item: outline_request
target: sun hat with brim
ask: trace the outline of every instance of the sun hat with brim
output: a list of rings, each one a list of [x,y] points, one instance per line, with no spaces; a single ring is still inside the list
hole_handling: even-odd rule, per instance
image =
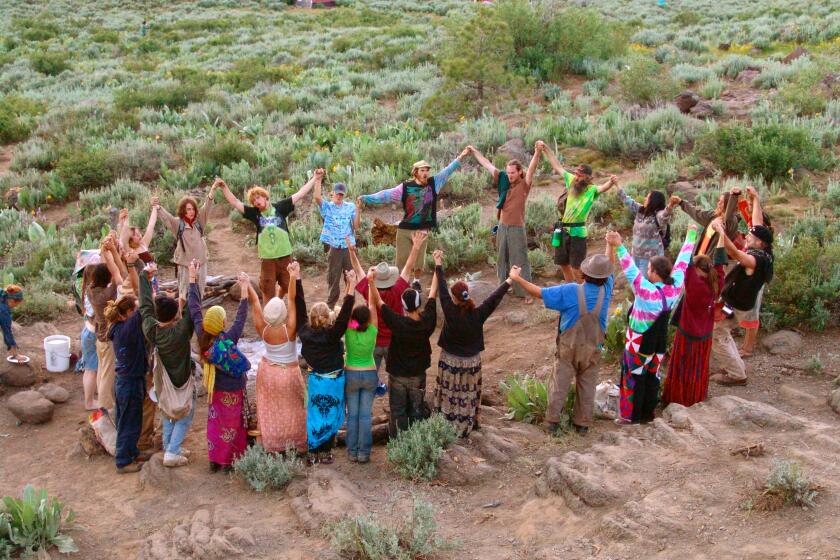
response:
[[[376,273],[375,286],[380,289],[386,289],[392,287],[396,282],[399,275],[399,268],[392,266],[385,262],[380,262],[375,268]]]
[[[580,269],[582,273],[591,278],[598,279],[608,278],[612,273],[612,264],[610,260],[606,255],[600,254],[596,254],[588,257],[582,262]]]
[[[430,164],[424,160],[421,160],[413,164],[412,169],[412,173],[422,168],[431,168]]]

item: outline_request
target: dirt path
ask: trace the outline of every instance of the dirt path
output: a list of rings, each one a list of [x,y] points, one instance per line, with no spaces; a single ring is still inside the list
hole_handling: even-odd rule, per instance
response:
[[[12,145],[6,146],[0,146],[0,175],[5,173],[10,169],[12,162],[13,158]]]
[[[764,424],[727,420],[726,400],[691,409],[691,419],[715,439],[705,441],[699,428],[678,431],[659,427],[622,429],[607,421],[598,421],[591,434],[555,440],[536,430],[511,439],[515,451],[507,463],[487,462],[494,468],[465,486],[448,481],[414,485],[398,478],[388,464],[383,445],[375,446],[369,466],[350,464],[339,449],[332,471],[353,484],[365,509],[389,521],[399,518],[415,494],[434,504],[442,534],[462,543],[449,557],[487,559],[624,558],[831,558],[840,547],[835,522],[840,505],[838,418],[824,403],[839,362],[835,332],[810,336],[799,355],[780,359],[761,353],[749,362],[750,385],[734,388],[710,387],[711,397],[731,395],[772,405],[781,411],[808,420]],[[287,493],[256,494],[232,476],[208,473],[205,436],[207,402],[201,398],[185,446],[194,452],[190,467],[172,472],[167,482],[140,487],[139,475],[116,475],[112,458],[102,455],[88,459],[73,452],[84,417],[80,377],[73,373],[41,375],[71,390],[71,401],[58,407],[53,421],[41,426],[20,425],[6,408],[0,405],[0,494],[17,494],[27,482],[46,488],[74,509],[84,530],[73,533],[81,548],[80,558],[133,558],[147,551],[155,536],[205,511],[221,529],[245,528],[255,541],[242,547],[250,558],[334,558],[327,541],[317,532],[306,534]],[[483,366],[486,403],[482,419],[490,429],[508,430],[512,424],[500,418],[505,409],[499,382],[513,372],[530,373],[545,378],[551,370],[557,315],[508,297],[487,324]],[[739,506],[769,469],[771,458],[795,458],[824,488],[815,510],[788,509],[775,513],[744,512]],[[258,272],[254,247],[246,247],[246,235],[232,231],[224,210],[217,210],[211,235],[211,273]],[[610,496],[602,506],[587,505],[578,495],[550,488],[560,463],[581,474],[576,480],[601,481]],[[38,325],[18,329],[21,347],[40,360],[42,338],[54,330],[76,337],[79,322],[69,317],[54,325]],[[768,456],[750,461],[728,455],[729,446],[756,440],[768,441]],[[311,302],[327,295],[324,275],[306,273],[304,281]],[[803,370],[806,359],[819,352],[825,373],[810,375]],[[617,379],[617,364],[604,364],[601,379]],[[428,371],[427,391],[434,390],[435,367]],[[376,399],[374,414],[383,412],[384,399]],[[493,272],[485,266],[483,278],[493,282]],[[255,336],[250,324],[244,336]],[[465,448],[478,446],[471,438]],[[184,553],[177,558],[202,557]]]

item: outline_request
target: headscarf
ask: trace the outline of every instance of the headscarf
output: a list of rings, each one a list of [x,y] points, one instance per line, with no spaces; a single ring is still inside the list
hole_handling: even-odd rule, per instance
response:
[[[222,306],[211,306],[205,314],[203,321],[203,328],[206,333],[212,336],[216,336],[223,331],[226,316],[226,312]],[[208,394],[208,399],[212,399],[215,382],[215,365],[204,359],[203,368],[203,375],[204,381]]]
[[[263,315],[265,320],[269,325],[273,326],[277,324],[281,324],[285,322],[287,317],[287,310],[285,302],[280,298],[275,296],[268,301],[263,310]]]

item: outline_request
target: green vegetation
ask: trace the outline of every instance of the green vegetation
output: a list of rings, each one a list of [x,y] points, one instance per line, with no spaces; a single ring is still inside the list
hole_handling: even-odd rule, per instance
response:
[[[406,430],[399,431],[396,437],[388,440],[386,457],[401,477],[414,481],[427,481],[433,479],[437,473],[437,461],[443,454],[446,447],[456,439],[457,435],[454,427],[440,414],[434,414],[430,418],[414,423]]]
[[[257,492],[262,492],[267,489],[272,490],[283,489],[293,478],[303,475],[305,468],[303,461],[298,457],[294,451],[289,451],[284,454],[268,452],[260,445],[256,445],[247,448],[245,452],[233,465],[236,475],[245,481]]]
[[[766,511],[778,510],[787,505],[791,505],[804,508],[815,508],[815,501],[818,495],[818,487],[806,478],[802,472],[801,468],[795,461],[775,459],[765,482],[763,491],[757,498],[749,500],[749,509],[753,508]]]
[[[24,557],[35,555],[39,557],[49,557],[48,549],[55,546],[60,553],[66,554],[79,551],[72,538],[64,532],[73,526],[74,513],[56,498],[49,498],[45,489],[36,490],[30,485],[26,485],[20,499],[4,495],[0,509],[0,556],[9,557],[16,552],[20,552]]]
[[[526,423],[539,424],[545,419],[548,403],[548,394],[547,383],[531,376],[510,375],[507,380],[501,381],[500,385],[506,396],[509,412],[506,418]]]

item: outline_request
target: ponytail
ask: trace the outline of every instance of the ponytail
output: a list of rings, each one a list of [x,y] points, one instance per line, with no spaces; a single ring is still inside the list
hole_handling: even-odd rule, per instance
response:
[[[672,264],[668,258],[664,256],[653,256],[649,262],[651,267],[656,274],[661,278],[663,283],[667,285],[674,285],[674,280],[671,276],[672,268]]]
[[[121,321],[128,313],[136,307],[137,298],[132,295],[124,295],[115,301],[113,300],[108,301],[105,307],[104,314],[109,327],[116,323]]]
[[[693,264],[697,269],[705,273],[706,277],[706,281],[713,295],[717,298],[718,292],[718,276],[717,271],[712,262],[711,258],[706,255],[701,254],[694,256]]]

